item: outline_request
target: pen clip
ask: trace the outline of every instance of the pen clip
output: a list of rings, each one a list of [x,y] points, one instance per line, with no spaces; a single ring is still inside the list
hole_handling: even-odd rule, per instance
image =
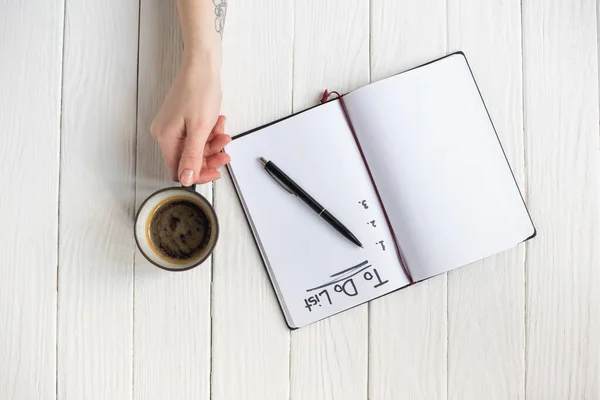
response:
[[[294,192],[279,179],[275,176],[272,172],[265,168],[265,170],[267,173],[278,185],[289,193],[295,195],[297,194]]]

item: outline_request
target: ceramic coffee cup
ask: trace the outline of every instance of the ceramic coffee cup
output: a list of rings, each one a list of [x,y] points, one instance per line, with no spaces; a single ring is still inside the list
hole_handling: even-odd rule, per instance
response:
[[[195,186],[190,188],[176,187],[159,190],[148,197],[141,205],[136,215],[134,229],[136,243],[143,256],[150,262],[160,268],[171,271],[183,271],[191,269],[199,265],[207,259],[215,248],[219,234],[219,228],[217,216],[214,209],[205,197],[195,191]]]

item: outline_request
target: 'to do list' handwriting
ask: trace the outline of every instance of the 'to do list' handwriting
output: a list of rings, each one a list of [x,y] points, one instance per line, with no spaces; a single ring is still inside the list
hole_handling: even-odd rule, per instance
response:
[[[336,273],[329,277],[334,279],[329,282],[313,288],[307,289],[307,292],[315,292],[317,293],[304,299],[305,307],[309,312],[313,312],[313,307],[321,307],[333,304],[336,298],[354,297],[359,294],[355,279],[362,280],[373,284],[372,289],[378,288],[388,283],[388,280],[383,280],[376,268],[369,264],[368,259],[354,266]]]

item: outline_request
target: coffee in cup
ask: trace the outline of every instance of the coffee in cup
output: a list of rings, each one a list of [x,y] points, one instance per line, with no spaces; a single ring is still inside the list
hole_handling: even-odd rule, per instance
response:
[[[215,211],[208,201],[194,190],[183,188],[169,188],[154,193],[144,202],[137,213],[135,225],[135,234],[136,242],[142,254],[153,264],[164,269],[174,271],[183,271],[194,267],[200,264],[212,253],[218,237],[218,223]]]

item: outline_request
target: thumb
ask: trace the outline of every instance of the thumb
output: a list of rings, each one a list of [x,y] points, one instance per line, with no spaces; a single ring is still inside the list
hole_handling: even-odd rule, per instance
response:
[[[187,133],[186,141],[184,146],[179,164],[178,173],[179,182],[184,186],[189,186],[193,185],[198,177],[199,177],[203,162],[203,155],[207,134],[200,130],[196,130]]]

